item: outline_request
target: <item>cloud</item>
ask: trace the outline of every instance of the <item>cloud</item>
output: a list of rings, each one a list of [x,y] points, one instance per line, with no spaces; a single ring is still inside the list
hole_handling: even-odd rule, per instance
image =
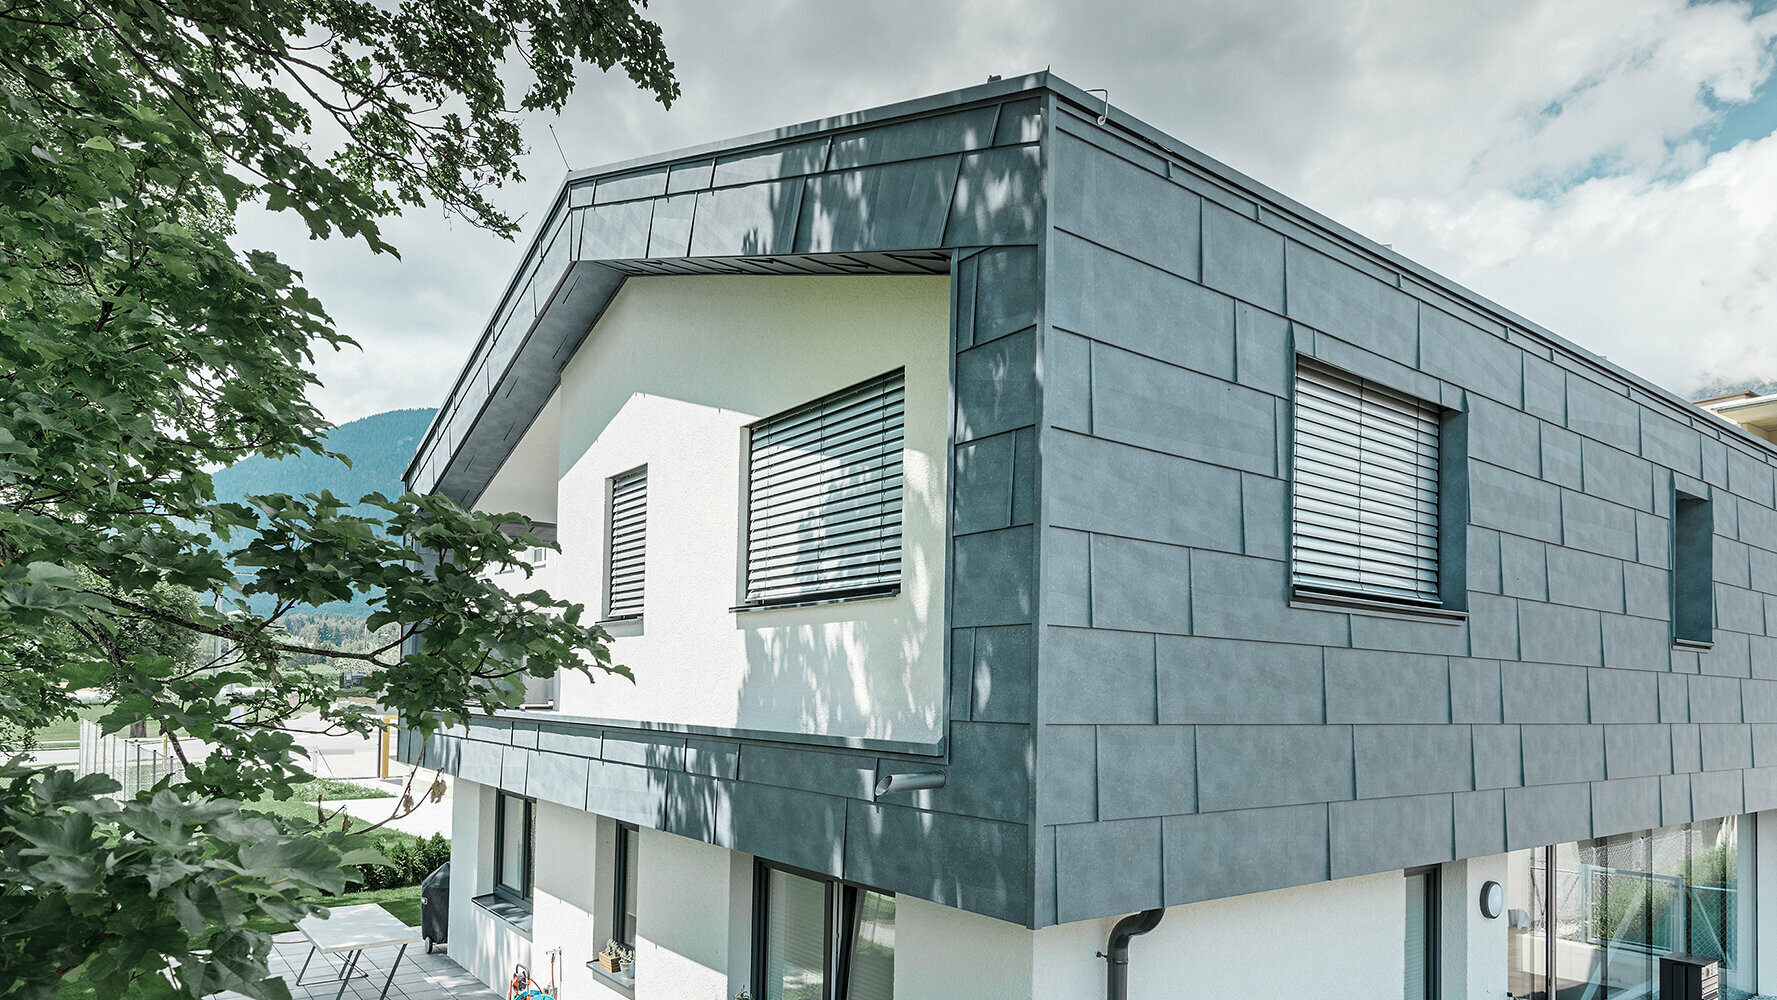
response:
[[[1061,1],[859,5],[782,0],[772,3],[655,6],[685,89],[681,103],[664,111],[620,77],[587,72],[552,134],[541,116],[526,121],[528,179],[499,191],[499,202],[534,226],[565,170],[556,140],[575,167],[590,166],[882,104],[1048,66],[1081,87],[1107,87],[1116,106],[1580,343],[1679,391],[1693,388],[1708,374],[1777,374],[1777,349],[1767,343],[1777,304],[1770,271],[1777,259],[1777,136],[1753,136],[1729,149],[1710,146],[1727,107],[1771,98],[1777,13],[1741,3],[1670,0],[1515,0],[1486,4],[1293,0],[1238,5],[1204,1],[1082,4]],[[270,246],[297,265],[343,329],[366,345],[365,353],[322,360],[319,404],[336,422],[391,407],[439,403],[516,265],[521,248],[420,209],[386,227],[404,260],[377,259],[348,242],[310,243],[280,220],[248,219],[242,242]]]

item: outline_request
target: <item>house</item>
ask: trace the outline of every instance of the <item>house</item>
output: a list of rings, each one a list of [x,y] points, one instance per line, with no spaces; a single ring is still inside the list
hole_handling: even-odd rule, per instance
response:
[[[1769,441],[1777,441],[1777,395],[1764,395],[1751,391],[1741,391],[1697,400],[1695,404],[1714,414],[1743,428],[1751,435]]]
[[[571,997],[844,998],[1180,996],[1455,997],[1656,996],[1662,957],[1678,951],[1715,960],[1726,992],[1777,989],[1777,919],[1755,919],[1777,865],[1756,833],[1777,802],[1777,528],[1773,447],[1107,106],[1106,101],[1044,73],[569,175],[408,472],[410,486],[556,526],[553,589],[599,613],[636,682],[565,677],[540,710],[506,713],[400,751],[456,777],[450,953],[490,984],[551,962]],[[633,978],[588,966],[608,938],[635,946]]]

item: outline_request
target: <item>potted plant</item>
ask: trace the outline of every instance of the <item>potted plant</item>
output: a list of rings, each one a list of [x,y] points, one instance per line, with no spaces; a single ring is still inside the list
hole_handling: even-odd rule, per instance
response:
[[[608,939],[606,944],[599,954],[598,958],[600,966],[607,972],[617,974],[622,972],[626,963],[633,961],[633,953],[613,939]]]

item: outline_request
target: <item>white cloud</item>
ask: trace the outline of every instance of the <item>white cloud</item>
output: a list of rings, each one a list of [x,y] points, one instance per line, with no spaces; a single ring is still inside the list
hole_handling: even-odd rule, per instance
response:
[[[1523,0],[1486,4],[1294,0],[1242,5],[1210,0],[1083,5],[1064,1],[861,5],[784,0],[769,4],[656,6],[686,94],[666,112],[617,77],[588,73],[554,132],[577,168],[904,99],[1049,65],[1080,87],[1109,87],[1113,104],[1588,347],[1680,391],[1696,386],[1703,371],[1777,373],[1769,329],[1777,310],[1770,270],[1777,258],[1777,136],[1709,155],[1705,139],[1725,103],[1749,101],[1772,73],[1777,11],[1758,15],[1744,3],[1671,0]],[[344,331],[366,343],[364,356],[323,360],[322,409],[337,421],[393,406],[436,405],[447,389],[517,260],[520,249],[424,211],[394,221],[387,233],[407,256],[398,265],[340,241],[311,245],[283,226],[254,221],[245,232],[295,261]],[[529,180],[499,193],[509,211],[541,213],[564,168],[543,118],[527,122]]]

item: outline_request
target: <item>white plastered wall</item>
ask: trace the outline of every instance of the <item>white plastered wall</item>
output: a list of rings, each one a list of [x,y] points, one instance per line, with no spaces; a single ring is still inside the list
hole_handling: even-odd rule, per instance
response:
[[[637,682],[564,677],[559,710],[567,714],[720,728],[931,743],[939,739],[943,692],[945,533],[949,406],[949,279],[914,276],[777,277],[697,276],[629,279],[563,372],[555,400],[556,423],[540,420],[529,434],[559,434],[558,532],[563,551],[554,593],[603,613],[609,479],[641,465],[649,467],[644,621],[614,626],[613,658],[633,669]],[[902,592],[898,597],[806,608],[733,612],[742,597],[744,428],[754,421],[899,367],[906,370]]]
[[[1401,996],[1404,976],[1405,882],[1399,871],[1168,908],[1158,928],[1130,942],[1129,995],[1134,1000],[1158,1000],[1180,996],[1227,997],[1276,995],[1361,1000]],[[1071,1000],[1104,996],[1105,962],[1094,955],[1105,948],[1115,917],[1055,926],[1035,932],[1034,1000]]]
[[[453,792],[451,891],[448,951],[450,958],[484,983],[503,986],[509,981],[515,964],[531,964],[531,951],[529,937],[474,902],[474,897],[491,892],[495,789],[491,787],[458,779]]]

